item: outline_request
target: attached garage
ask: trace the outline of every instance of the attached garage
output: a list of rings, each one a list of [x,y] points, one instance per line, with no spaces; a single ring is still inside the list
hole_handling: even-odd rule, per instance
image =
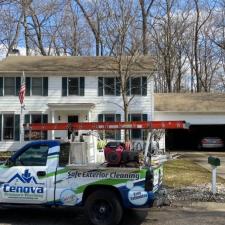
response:
[[[155,94],[155,109],[154,120],[184,120],[190,124],[190,128],[187,130],[166,130],[165,141],[166,149],[177,150],[193,149],[194,150],[198,149],[198,145],[203,137],[218,137],[222,138],[225,143],[225,94],[218,94],[202,93],[188,94]]]

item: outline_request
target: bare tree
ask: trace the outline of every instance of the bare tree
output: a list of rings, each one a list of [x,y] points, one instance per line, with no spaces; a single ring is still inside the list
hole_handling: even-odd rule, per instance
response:
[[[142,22],[142,44],[143,54],[146,55],[148,54],[148,46],[149,42],[147,38],[148,32],[148,17],[150,13],[151,8],[154,2],[154,0],[149,0],[151,1],[146,2],[146,0],[139,0],[140,8],[141,8]]]
[[[89,1],[89,5],[92,7],[89,7],[90,11],[89,13],[88,10],[86,10],[84,6],[84,2],[83,5],[80,0],[75,0],[76,2],[79,6],[92,32],[95,38],[96,46],[96,56],[103,55],[103,45],[101,35],[101,22],[103,18],[102,15],[100,8],[100,4],[99,1],[93,1],[90,3]]]

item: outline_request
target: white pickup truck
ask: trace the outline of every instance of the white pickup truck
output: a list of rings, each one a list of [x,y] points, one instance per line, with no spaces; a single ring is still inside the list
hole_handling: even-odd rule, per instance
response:
[[[143,166],[139,168],[115,167],[108,167],[103,164],[99,165],[95,164],[82,165],[70,164],[69,157],[69,143],[63,143],[55,141],[39,141],[29,143],[20,149],[11,157],[4,164],[0,165],[0,202],[3,204],[24,204],[56,206],[84,206],[88,217],[91,223],[97,225],[117,225],[121,221],[123,214],[125,208],[151,207],[154,200],[154,193],[160,188],[163,173],[162,166],[150,167]]]

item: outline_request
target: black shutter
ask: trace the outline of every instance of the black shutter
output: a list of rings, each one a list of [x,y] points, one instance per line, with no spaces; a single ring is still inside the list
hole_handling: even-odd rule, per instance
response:
[[[26,91],[25,95],[28,96],[30,96],[30,91],[31,83],[30,85],[31,81],[31,78],[29,77],[24,78],[26,79],[25,83],[26,81]]]
[[[128,114],[128,121],[131,121],[131,114]]]
[[[43,114],[42,117],[42,123],[48,123],[48,114]]]
[[[67,77],[62,77],[62,96],[67,96]]]
[[[103,77],[98,77],[98,96],[103,96]]]
[[[121,87],[120,83],[120,80],[117,76],[116,78],[116,96],[120,96],[120,85]]]
[[[27,124],[28,123],[29,125],[30,121],[30,114],[25,114],[24,117],[24,124]]]
[[[2,131],[1,133],[2,129],[2,115],[0,113],[0,142],[2,139]]]
[[[142,121],[147,121],[148,119],[148,115],[146,114],[142,114]]]
[[[0,96],[3,96],[3,77],[0,77]]]
[[[142,96],[147,96],[147,77],[142,77]]]
[[[24,135],[24,139],[25,141],[29,141],[30,139],[30,132],[32,131],[28,130],[25,130]],[[30,124],[30,114],[25,114],[24,117],[24,124]]]
[[[14,118],[15,118],[14,123],[14,139],[15,141],[19,141],[20,139],[20,115],[18,114],[16,114]]]
[[[103,122],[103,114],[98,114],[98,122]]]
[[[128,78],[126,82],[126,93],[129,97],[130,93],[130,78]]]
[[[16,91],[15,95],[18,96],[19,94],[19,92],[21,84],[21,77],[16,77]]]
[[[84,77],[80,77],[80,96],[84,96],[85,94],[85,78]]]
[[[48,96],[48,77],[43,77],[43,96]]]
[[[121,140],[121,130],[116,130],[115,134],[116,132],[116,140]],[[116,122],[120,122],[121,120],[121,114],[116,114],[116,119],[115,117],[116,121]]]

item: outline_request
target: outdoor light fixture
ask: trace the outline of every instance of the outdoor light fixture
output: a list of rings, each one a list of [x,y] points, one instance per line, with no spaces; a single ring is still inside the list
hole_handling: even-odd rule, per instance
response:
[[[59,122],[61,120],[61,116],[59,114],[58,118]]]

